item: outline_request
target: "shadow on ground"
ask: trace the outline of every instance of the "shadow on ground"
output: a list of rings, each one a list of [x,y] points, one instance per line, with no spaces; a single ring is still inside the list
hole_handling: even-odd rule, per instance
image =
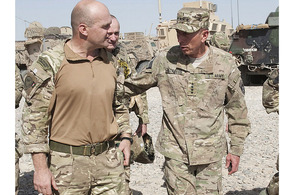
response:
[[[234,191],[229,191],[224,195],[259,195],[259,193],[265,188],[255,188],[251,190]]]
[[[142,195],[142,192],[135,190],[132,189],[132,195]]]
[[[34,190],[33,181],[33,177],[34,171],[30,171],[32,172],[25,172],[20,175],[19,182],[19,191],[18,195],[38,195],[38,192]]]

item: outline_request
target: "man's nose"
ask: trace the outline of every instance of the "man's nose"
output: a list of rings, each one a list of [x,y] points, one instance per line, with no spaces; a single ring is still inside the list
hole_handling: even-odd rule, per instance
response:
[[[108,40],[114,41],[118,40],[117,39],[115,35],[113,34],[111,36],[110,34],[108,38],[110,39]]]
[[[177,35],[178,43],[180,43],[180,44],[184,42],[184,37],[181,35]]]

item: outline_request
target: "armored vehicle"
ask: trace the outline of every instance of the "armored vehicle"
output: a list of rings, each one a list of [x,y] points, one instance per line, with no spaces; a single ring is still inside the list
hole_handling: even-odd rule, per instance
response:
[[[232,37],[232,42],[229,51],[235,57],[237,66],[238,66],[241,72],[244,85],[248,85],[252,82],[257,82],[257,76],[262,75],[267,76],[268,72],[273,69],[277,68],[279,65],[279,7],[277,7],[276,11],[270,13],[266,20],[265,24],[251,25],[239,25],[236,30]]]

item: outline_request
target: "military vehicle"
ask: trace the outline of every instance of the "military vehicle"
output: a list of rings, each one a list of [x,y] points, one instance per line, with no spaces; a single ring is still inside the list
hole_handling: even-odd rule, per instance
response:
[[[230,37],[234,32],[234,30],[230,24],[224,20],[220,20],[218,16],[214,13],[217,11],[217,5],[212,3],[208,1],[197,1],[191,2],[183,3],[183,7],[187,7],[198,8],[206,9],[210,14],[209,25],[209,35],[208,39],[213,45],[222,48],[220,49],[228,50],[231,42]],[[176,30],[171,28],[176,22],[176,19],[168,21],[160,22],[156,29],[157,29],[157,35],[159,42],[158,48],[161,49],[172,46],[178,45],[177,36]]]
[[[265,78],[269,71],[278,67],[279,65],[279,6],[275,12],[271,12],[267,18],[265,24],[251,25],[240,25],[236,28],[236,32],[233,34],[232,39],[233,39],[230,47],[228,52],[232,53],[236,60],[235,61],[241,72],[244,85],[248,85],[252,82],[257,82],[260,75],[261,75]]]

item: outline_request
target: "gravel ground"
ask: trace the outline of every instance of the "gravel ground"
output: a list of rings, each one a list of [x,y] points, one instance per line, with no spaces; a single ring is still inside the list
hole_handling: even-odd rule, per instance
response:
[[[250,121],[252,126],[251,133],[246,140],[244,153],[241,157],[239,171],[233,175],[229,176],[226,168],[223,169],[223,193],[227,195],[257,195],[263,188],[267,186],[274,173],[276,172],[276,163],[278,152],[278,115],[275,113],[267,114],[264,109],[261,102],[262,92],[262,86],[246,86],[246,100],[248,108]],[[131,179],[130,186],[133,190],[133,195],[151,195],[155,194],[160,195],[168,195],[164,186],[163,174],[161,169],[164,161],[164,157],[156,151],[154,164],[145,164],[135,163],[131,165]],[[150,123],[148,126],[148,133],[153,137],[154,145],[161,126],[161,118],[162,114],[161,103],[161,99],[158,88],[153,88],[147,91],[149,107],[149,115]],[[33,172],[33,167],[30,155],[24,155],[20,160],[20,190],[19,195],[24,195],[39,194],[34,191],[32,182]],[[18,133],[20,127],[21,109],[24,101],[22,101],[20,108],[16,110],[16,128]],[[133,130],[137,127],[137,119],[134,114],[131,114],[131,123]],[[225,159],[223,159],[223,168],[225,166]]]

